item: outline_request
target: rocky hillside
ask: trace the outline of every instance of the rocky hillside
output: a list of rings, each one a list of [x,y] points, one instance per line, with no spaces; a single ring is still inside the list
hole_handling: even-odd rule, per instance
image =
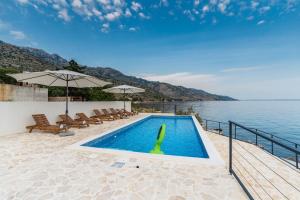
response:
[[[226,96],[222,96],[208,93],[202,90],[195,89],[176,86],[166,83],[150,81],[132,76],[128,76],[116,70],[111,68],[95,67],[86,67],[86,74],[92,75],[106,80],[111,82],[115,84],[126,84],[144,88],[147,92],[139,96],[144,100],[158,100],[162,98],[170,100],[181,100],[185,101],[202,100],[234,100],[233,98]],[[43,50],[25,47],[20,47],[16,46],[0,41],[0,67],[13,67],[18,69],[21,71],[39,71],[48,69],[53,70],[60,68],[68,64],[67,60],[55,54],[50,54],[44,51]]]

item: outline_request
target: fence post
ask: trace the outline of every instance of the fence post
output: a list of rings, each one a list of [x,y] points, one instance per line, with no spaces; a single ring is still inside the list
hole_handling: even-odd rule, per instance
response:
[[[299,169],[298,154],[296,152],[296,168]]]
[[[274,145],[272,140],[271,146],[271,152],[273,156],[274,153]],[[271,135],[271,137],[273,140],[273,135]]]
[[[232,126],[233,124],[230,120],[229,122],[229,173],[232,174]]]
[[[221,134],[221,131],[220,122],[218,123],[219,127],[219,134]]]
[[[176,116],[177,110],[177,105],[175,103],[174,108],[174,113]]]
[[[235,127],[235,132],[234,130],[235,134],[235,138],[234,136],[235,140],[237,135],[236,132],[236,125]]]
[[[256,142],[255,143],[257,147],[258,141],[258,137],[256,133]]]
[[[205,128],[206,132],[208,127],[208,122],[209,121],[205,120],[206,123]]]

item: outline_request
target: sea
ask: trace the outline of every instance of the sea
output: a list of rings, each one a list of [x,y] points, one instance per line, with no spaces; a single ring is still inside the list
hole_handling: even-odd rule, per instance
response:
[[[247,101],[207,101],[166,103],[157,105],[148,105],[149,108],[153,107],[162,110],[165,112],[174,112],[174,104],[176,107],[177,111],[185,111],[190,108],[201,116],[201,118],[206,119],[224,122],[233,121],[248,127],[256,128],[277,136],[299,144],[300,144],[300,100],[251,100]]]

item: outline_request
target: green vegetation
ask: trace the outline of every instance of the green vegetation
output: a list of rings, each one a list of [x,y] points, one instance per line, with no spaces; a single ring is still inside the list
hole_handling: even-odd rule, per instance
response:
[[[19,73],[18,69],[17,69],[13,67],[0,67],[0,83],[11,84],[16,84],[16,80],[11,77],[6,75],[7,74]]]
[[[177,110],[176,115],[194,115],[197,120],[198,120],[201,125],[203,121],[199,114],[200,113],[195,113],[192,106],[188,108],[187,111],[178,111]]]
[[[88,91],[87,100],[92,101],[111,101],[116,100],[114,95],[110,93],[107,93],[98,88],[89,88]]]
[[[84,65],[84,67],[79,65],[76,61],[72,59],[72,60],[69,61],[67,66],[62,67],[66,70],[68,70],[80,73],[84,73],[86,68]]]
[[[102,92],[102,88],[70,88],[69,91],[69,96],[83,97],[81,98],[88,101],[108,101],[115,100],[115,98],[113,94],[107,93],[103,91]],[[84,73],[86,68],[87,67],[81,66],[73,59],[68,62],[68,65],[63,67],[63,69],[73,71],[80,73]],[[61,87],[49,87],[49,97],[65,96],[65,88]]]
[[[71,96],[82,97],[82,99],[90,101],[109,101],[116,100],[114,95],[113,94],[102,91],[102,88],[70,88],[69,91],[69,95]],[[0,83],[11,84],[17,84],[16,80],[11,77],[10,77],[5,74],[12,73],[21,73],[21,71],[16,67],[0,67]],[[66,95],[66,91],[64,87],[48,87],[48,93],[49,97],[61,97]],[[70,60],[68,65],[62,68],[64,69],[73,71],[81,73],[84,73],[85,67],[80,66],[75,60]]]

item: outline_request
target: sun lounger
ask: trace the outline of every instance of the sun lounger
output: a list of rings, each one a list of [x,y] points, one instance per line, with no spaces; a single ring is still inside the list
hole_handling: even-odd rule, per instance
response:
[[[76,113],[76,117],[77,115],[79,120],[80,119],[81,121],[85,121],[86,122],[89,124],[102,124],[103,122],[101,119],[97,118],[92,118],[87,116],[83,113]]]
[[[30,133],[35,129],[56,134],[57,134],[63,131],[67,131],[66,130],[65,128],[60,128],[59,126],[55,125],[50,125],[50,124],[47,118],[44,114],[36,114],[32,116],[36,124],[34,125],[28,126],[25,128],[29,129],[29,133]]]
[[[120,110],[125,113],[127,113],[125,114],[132,116],[136,114],[134,112],[130,112],[126,110],[122,109]]]
[[[61,124],[65,125],[69,128],[73,127],[76,128],[81,128],[88,127],[89,125],[88,123],[83,120],[79,119],[73,120],[75,119],[73,119],[68,115],[63,114],[58,116],[60,117],[62,121],[58,121],[57,124],[61,125]]]
[[[97,109],[92,110],[94,111],[95,115],[96,116],[92,116],[92,118],[97,118],[104,121],[111,121],[116,119],[114,117],[110,115],[106,115],[99,110]]]
[[[106,115],[114,116],[112,117],[115,119],[119,119],[122,117],[118,114],[114,114],[105,109],[102,109],[102,112]]]
[[[108,109],[110,110],[112,114],[120,116],[121,118],[125,118],[128,117],[127,113],[126,113],[119,111],[118,111],[113,108]]]

